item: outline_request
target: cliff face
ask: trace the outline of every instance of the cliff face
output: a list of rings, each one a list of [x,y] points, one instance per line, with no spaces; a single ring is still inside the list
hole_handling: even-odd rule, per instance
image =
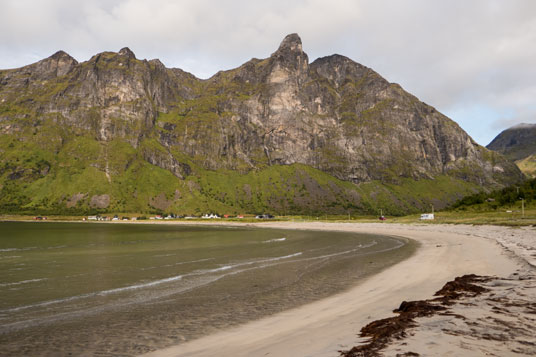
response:
[[[310,64],[298,35],[292,34],[285,38],[275,53],[265,60],[253,59],[236,69],[218,73],[208,80],[201,80],[179,69],[168,69],[158,60],[138,60],[129,49],[99,54],[81,64],[62,51],[37,63],[18,69],[0,71],[0,120],[3,191],[27,207],[62,207],[77,194],[77,205],[90,204],[93,196],[109,195],[109,207],[140,209],[144,207],[179,207],[186,196],[210,197],[227,207],[251,209],[247,204],[248,188],[243,186],[231,189],[236,194],[232,199],[225,190],[210,190],[202,184],[214,173],[231,172],[240,175],[254,175],[290,165],[303,165],[304,175],[319,183],[308,167],[344,187],[333,204],[364,210],[365,193],[356,194],[358,187],[344,185],[372,183],[403,185],[411,180],[432,180],[439,177],[447,177],[460,182],[458,195],[469,186],[498,187],[515,182],[521,178],[519,170],[510,162],[478,145],[454,122],[394,84],[390,83],[372,70],[340,55],[319,58]],[[152,165],[172,175],[174,193],[168,192],[162,198],[157,189],[145,187],[140,180]],[[84,177],[90,171],[105,182],[91,189],[70,182],[67,190],[44,188],[44,184],[57,185],[69,175]],[[306,203],[273,192],[280,208],[288,201],[289,210],[300,211]],[[331,195],[334,191],[321,185],[323,189],[310,188],[308,194]],[[418,201],[406,203],[403,211],[410,211],[418,206]],[[39,201],[28,196],[32,189],[40,192]],[[265,209],[273,209],[278,205],[262,200]],[[126,190],[123,186],[115,187],[121,183],[133,186]],[[26,188],[19,187],[19,182],[26,182]]]
[[[160,141],[179,148],[190,156],[201,156],[205,166],[209,169],[251,167],[261,167],[265,165],[303,163],[329,173],[340,179],[357,183],[378,179],[395,182],[399,177],[430,178],[443,174],[463,177],[476,166],[480,172],[472,178],[483,184],[497,184],[503,179],[494,178],[494,172],[508,171],[515,177],[515,168],[502,158],[493,164],[485,160],[486,150],[475,143],[457,124],[402,89],[399,85],[389,83],[375,72],[342,56],[336,55],[319,59],[310,64],[297,35],[289,35],[271,57],[262,61],[252,60],[235,70],[219,73],[208,81],[201,92],[206,94],[184,104],[175,117],[165,118],[174,128],[160,137]],[[208,127],[199,118],[210,114],[215,114]],[[188,131],[189,140],[185,138],[186,126]],[[210,138],[210,145],[206,142],[207,134]]]

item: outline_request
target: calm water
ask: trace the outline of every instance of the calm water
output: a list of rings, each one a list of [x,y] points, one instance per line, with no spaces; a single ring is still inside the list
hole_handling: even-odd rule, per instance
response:
[[[344,233],[242,228],[117,224],[0,222],[0,355],[112,355],[117,356],[132,355],[183,342],[234,325],[316,300],[347,288],[362,278],[403,259],[414,251],[415,245],[398,238]]]

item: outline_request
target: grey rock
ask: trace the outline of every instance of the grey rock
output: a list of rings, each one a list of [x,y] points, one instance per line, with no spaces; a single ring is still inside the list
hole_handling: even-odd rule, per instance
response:
[[[95,208],[99,208],[104,209],[108,207],[110,203],[110,196],[107,194],[104,194],[100,195],[95,195],[91,197],[90,203],[90,207]]]

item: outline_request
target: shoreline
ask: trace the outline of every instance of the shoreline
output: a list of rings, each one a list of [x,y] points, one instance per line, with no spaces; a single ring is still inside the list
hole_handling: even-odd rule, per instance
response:
[[[465,274],[495,275],[501,277],[508,276],[520,269],[524,261],[516,254],[506,251],[505,247],[471,226],[386,224],[378,223],[270,222],[249,223],[213,222],[135,222],[145,224],[182,224],[244,226],[291,229],[339,231],[397,236],[415,240],[421,244],[415,254],[403,261],[372,276],[343,292],[313,303],[289,310],[174,346],[145,354],[152,357],[225,355],[234,356],[270,355],[277,356],[339,356],[338,350],[348,350],[363,341],[357,335],[362,327],[375,320],[392,316],[391,311],[405,300],[415,300],[428,298],[448,281]],[[485,231],[506,230],[500,227],[489,226],[479,229]]]

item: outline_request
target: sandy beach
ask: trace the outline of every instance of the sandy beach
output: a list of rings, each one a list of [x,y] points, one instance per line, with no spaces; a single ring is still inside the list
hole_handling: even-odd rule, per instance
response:
[[[535,227],[513,228],[493,226],[368,224],[307,222],[262,222],[253,224],[260,227],[358,232],[400,236],[416,240],[422,245],[412,257],[373,276],[344,292],[319,301],[175,346],[146,354],[154,357],[182,356],[337,356],[339,350],[346,350],[363,342],[358,336],[360,329],[372,321],[393,316],[392,310],[398,307],[402,301],[428,299],[447,282],[465,274],[505,277],[530,275],[536,262],[534,254],[536,231]],[[475,339],[459,337],[442,337],[441,332],[449,322],[444,319],[434,324],[429,324],[426,329],[418,327],[408,335],[413,336],[397,347],[394,343],[387,355],[394,355],[403,349],[421,351],[431,356],[473,351],[469,355],[480,355],[485,352],[478,350],[479,342]],[[433,346],[429,346],[415,334],[420,331],[426,331],[422,338],[435,337]],[[485,309],[473,309],[472,314],[485,314]],[[506,290],[510,299],[516,293],[514,288]]]

